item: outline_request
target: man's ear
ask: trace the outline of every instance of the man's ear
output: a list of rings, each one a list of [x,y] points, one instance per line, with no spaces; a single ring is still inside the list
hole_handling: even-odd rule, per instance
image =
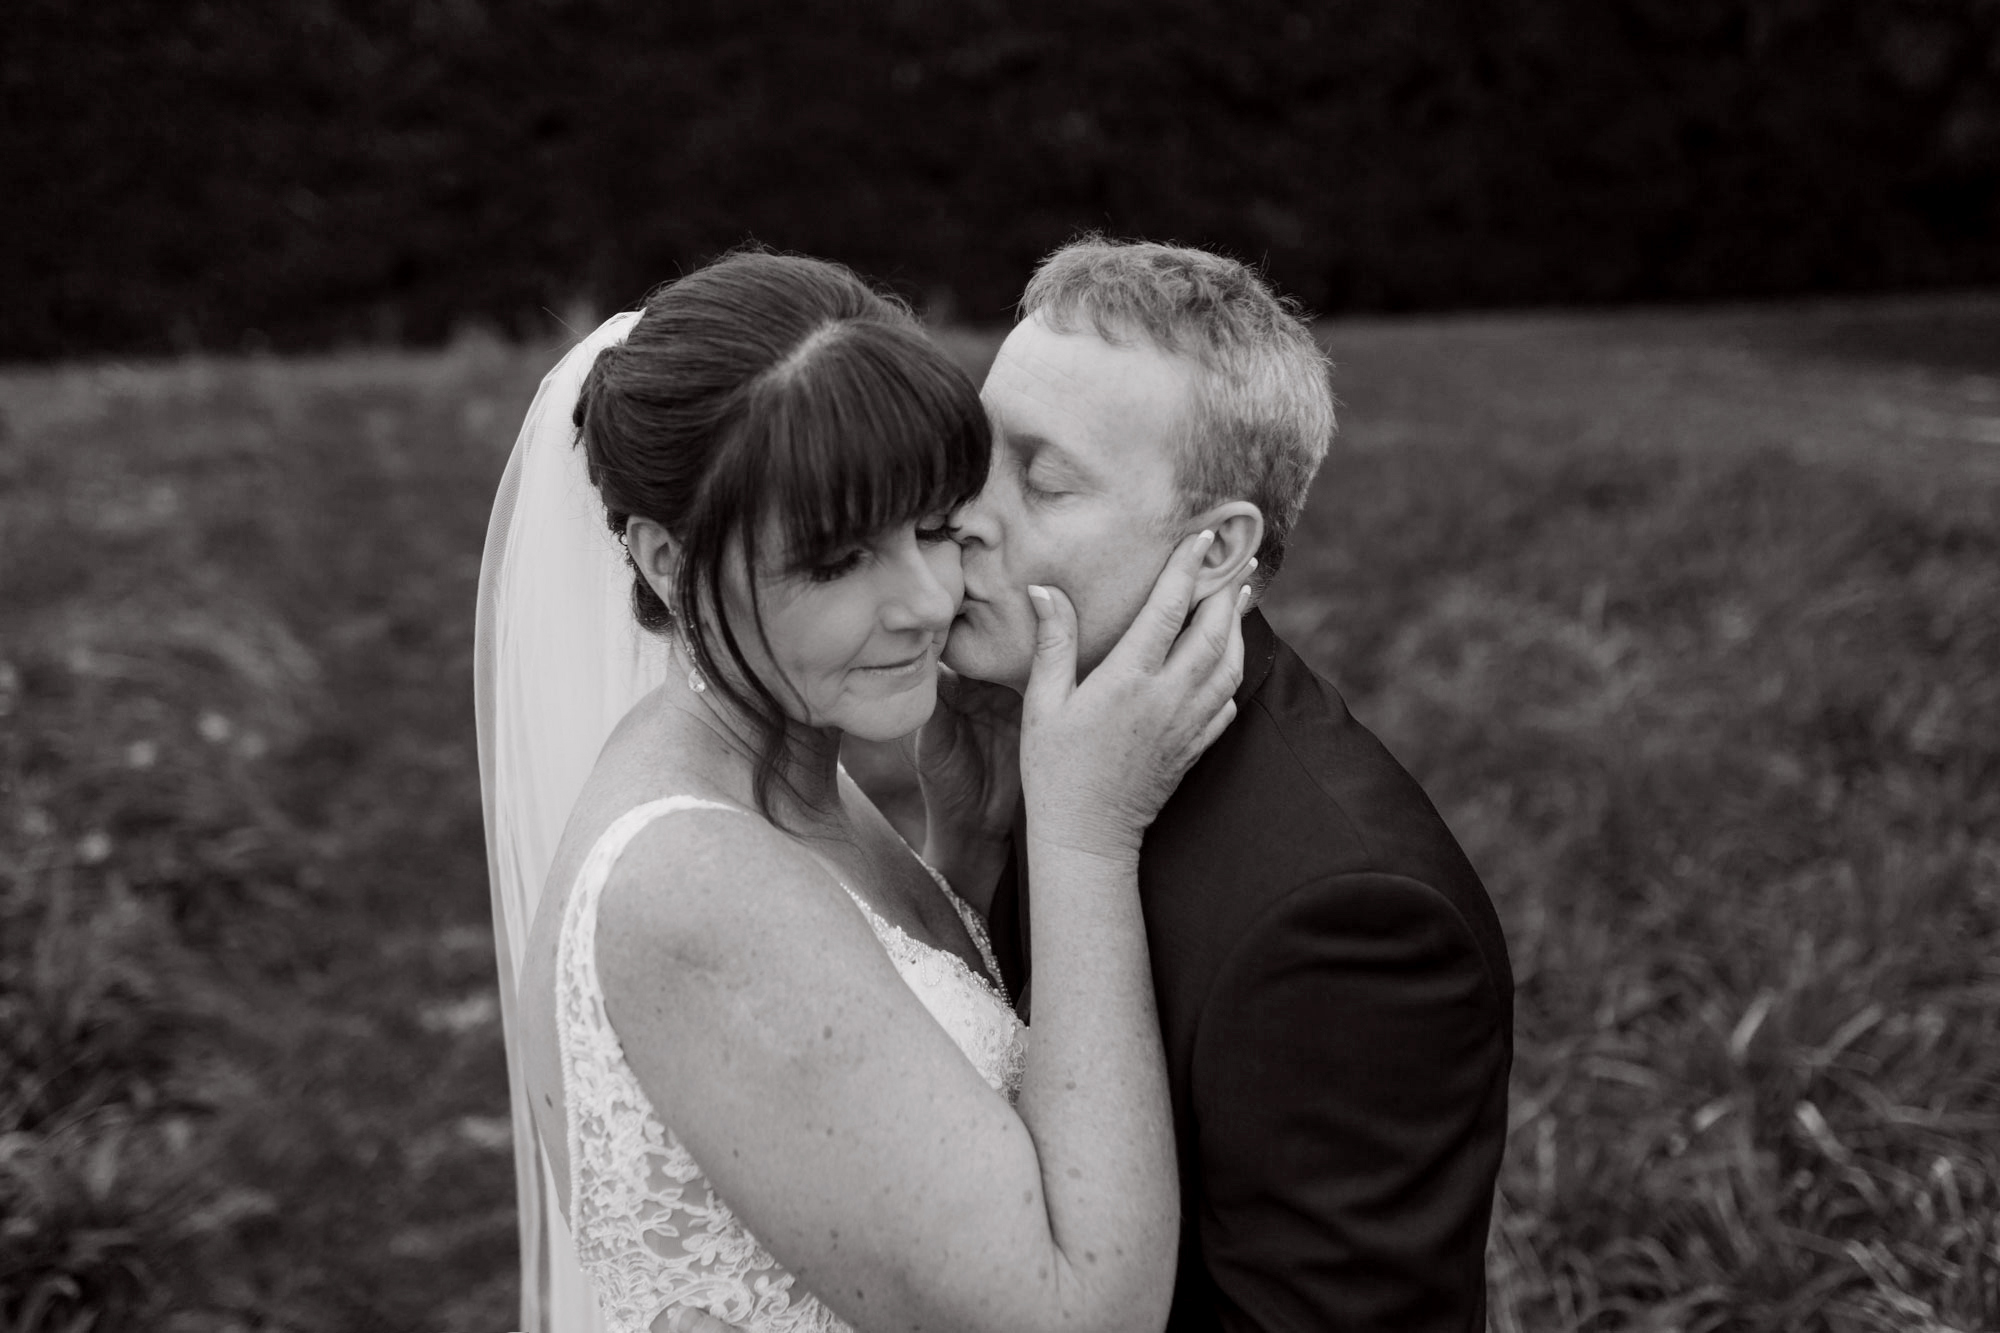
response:
[[[1256,504],[1243,500],[1232,500],[1210,507],[1187,525],[1192,532],[1206,528],[1215,532],[1215,539],[1206,554],[1196,580],[1195,594],[1198,600],[1224,587],[1236,588],[1252,581],[1255,554],[1261,546],[1264,534],[1264,517]]]
[[[634,516],[628,518],[625,530],[626,546],[634,564],[663,603],[672,609],[675,601],[675,582],[681,555],[679,545],[663,525],[649,518]]]

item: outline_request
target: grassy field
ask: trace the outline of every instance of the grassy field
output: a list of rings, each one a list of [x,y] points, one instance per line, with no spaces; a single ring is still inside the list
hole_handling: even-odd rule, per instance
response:
[[[1810,307],[1333,324],[1346,426],[1272,603],[1273,617],[1428,785],[1500,902],[1521,987],[1513,1126],[1492,1250],[1496,1330],[2000,1329],[2000,297]],[[471,603],[486,506],[520,413],[552,354],[468,339],[446,352],[0,370],[0,1333],[96,1328],[499,1331],[515,1325],[512,1184],[471,722]],[[975,366],[992,340],[956,339]]]

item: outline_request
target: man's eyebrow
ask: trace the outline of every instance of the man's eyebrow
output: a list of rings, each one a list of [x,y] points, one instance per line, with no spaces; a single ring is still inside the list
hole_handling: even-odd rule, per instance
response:
[[[1026,459],[1032,460],[1046,453],[1057,463],[1081,475],[1090,475],[1090,470],[1070,451],[1057,442],[1045,436],[1033,432],[1007,433],[1006,440],[1009,447]]]

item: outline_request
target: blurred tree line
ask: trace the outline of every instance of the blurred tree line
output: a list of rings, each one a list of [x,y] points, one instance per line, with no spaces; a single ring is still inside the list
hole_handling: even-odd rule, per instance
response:
[[[7,174],[0,208],[0,356],[437,339],[468,318],[519,333],[546,333],[551,311],[625,306],[660,281],[747,237],[846,260],[947,317],[1002,320],[1035,258],[1080,228],[1181,239],[1264,260],[1277,283],[1319,311],[1697,298],[2000,281],[2000,0],[954,0],[10,0],[0,22]]]

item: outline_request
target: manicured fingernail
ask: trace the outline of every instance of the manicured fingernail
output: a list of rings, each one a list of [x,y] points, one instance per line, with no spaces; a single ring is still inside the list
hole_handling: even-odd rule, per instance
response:
[[[1250,558],[1248,565],[1248,570],[1252,572],[1257,568],[1258,562],[1254,556]]]
[[[1239,614],[1249,606],[1252,595],[1252,587],[1246,583],[1241,589],[1238,596],[1237,609]]]
[[[1045,587],[1038,585],[1028,585],[1026,591],[1039,609],[1052,609],[1052,603],[1049,592]]]
[[[1204,529],[1198,534],[1196,542],[1196,551],[1197,555],[1203,554],[1212,545],[1215,535],[1213,530]]]

